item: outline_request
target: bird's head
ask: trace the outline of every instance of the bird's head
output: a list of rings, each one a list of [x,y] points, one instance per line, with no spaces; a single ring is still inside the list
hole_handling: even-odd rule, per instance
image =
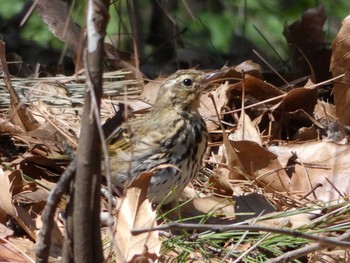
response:
[[[196,111],[199,106],[200,97],[203,91],[208,83],[208,75],[201,71],[195,70],[180,70],[170,76],[164,81],[159,90],[157,98],[155,104],[155,110],[157,109],[172,108],[178,111]]]

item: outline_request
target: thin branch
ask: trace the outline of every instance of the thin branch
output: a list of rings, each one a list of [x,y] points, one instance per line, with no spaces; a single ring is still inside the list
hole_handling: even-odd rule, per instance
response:
[[[350,248],[350,242],[339,241],[339,240],[332,238],[324,238],[313,235],[300,232],[301,231],[294,230],[277,228],[260,226],[248,225],[236,225],[232,224],[226,225],[204,224],[189,224],[183,223],[171,222],[171,223],[164,225],[148,229],[136,229],[131,231],[134,235],[143,233],[151,231],[178,230],[196,230],[205,231],[209,230],[217,232],[223,232],[235,230],[248,231],[259,231],[268,232],[287,235],[295,237],[302,238],[318,242],[323,245],[344,247],[346,248]]]
[[[271,102],[276,100],[283,99],[289,93],[287,93],[271,98],[267,99],[263,101],[258,102],[245,107],[245,109],[249,109],[257,106],[260,105]],[[331,79],[315,84],[308,87],[308,89],[310,89],[322,86],[330,83],[345,76],[345,73]],[[239,112],[243,110],[241,109],[235,109],[237,110],[228,111],[222,114],[229,114]]]
[[[63,194],[68,192],[70,184],[74,178],[76,167],[76,162],[74,159],[61,176],[55,187],[51,191],[48,197],[46,205],[44,210],[42,214],[42,221],[43,225],[41,229],[38,234],[38,238],[36,248],[37,262],[40,263],[48,262],[49,252],[50,247],[51,243],[51,234],[54,224],[54,220],[55,212]]]
[[[287,252],[281,256],[265,261],[265,263],[273,263],[286,262],[290,262],[295,259],[299,258],[310,253],[321,250],[327,248],[324,244],[317,243],[315,244],[307,245],[307,246],[291,251]],[[350,231],[346,231],[345,233],[338,237],[334,238],[334,240],[341,241],[341,240],[345,240],[350,238]]]
[[[31,131],[37,129],[39,126],[39,124],[27,108],[21,101],[19,96],[13,86],[12,86],[10,74],[9,73],[5,56],[6,53],[5,48],[5,42],[0,41],[0,68],[2,71],[6,89],[10,95],[11,101],[11,111],[12,111],[11,115],[12,122],[18,125],[26,131]]]

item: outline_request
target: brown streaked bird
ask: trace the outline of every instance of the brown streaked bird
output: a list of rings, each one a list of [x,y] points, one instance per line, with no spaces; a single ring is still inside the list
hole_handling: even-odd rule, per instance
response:
[[[142,173],[163,165],[152,177],[148,191],[148,197],[151,202],[158,203],[168,203],[176,197],[176,193],[182,192],[186,185],[196,177],[200,169],[207,144],[207,131],[205,123],[198,111],[202,92],[209,82],[211,75],[195,70],[180,70],[167,78],[160,87],[154,107],[152,111],[129,121],[115,131],[110,140],[111,147],[116,151],[110,160],[111,165],[112,183],[116,186],[122,188],[129,184],[136,177]]]

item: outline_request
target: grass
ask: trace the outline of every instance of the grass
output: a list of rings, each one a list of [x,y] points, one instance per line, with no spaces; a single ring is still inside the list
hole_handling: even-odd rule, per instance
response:
[[[283,255],[287,252],[306,246],[315,242],[296,236],[284,235],[259,231],[231,231],[223,232],[209,231],[199,232],[195,230],[183,232],[179,231],[169,237],[163,239],[161,254],[161,262],[188,262],[197,260],[200,262],[236,262],[237,258],[241,262],[262,262]],[[261,223],[269,219],[287,218],[293,215],[310,214],[317,212],[324,214],[315,218],[308,223],[299,228],[294,229],[304,233],[328,237],[335,237],[350,229],[350,222],[349,218],[350,212],[350,203],[347,201],[341,204],[325,204],[321,207],[318,205],[301,207],[291,211],[283,211],[270,215],[262,216],[256,219],[257,224]],[[204,222],[210,215],[204,214],[202,218]],[[304,262],[297,259],[291,262]],[[162,216],[163,220],[167,216]],[[178,221],[183,223],[183,220]]]

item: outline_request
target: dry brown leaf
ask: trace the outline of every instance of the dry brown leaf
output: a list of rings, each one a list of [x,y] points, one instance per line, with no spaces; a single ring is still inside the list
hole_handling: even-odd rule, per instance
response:
[[[77,110],[73,108],[72,100],[69,96],[68,91],[64,84],[60,83],[52,82],[40,82],[27,92],[24,94],[26,98],[30,98],[31,107],[30,108],[31,112],[37,121],[42,124],[45,123],[47,118],[51,119],[53,121],[61,128],[63,123],[68,125],[68,123],[71,124],[75,123],[78,118]],[[76,124],[72,128],[76,131],[77,129]]]
[[[199,111],[200,113],[206,121],[207,127],[209,131],[215,130],[220,126],[216,123],[218,122],[214,105],[211,98],[207,94],[203,94],[200,101],[200,106]],[[212,95],[215,102],[218,113],[221,114],[224,107],[227,104],[228,100],[228,93],[231,88],[230,87],[226,81],[225,83],[221,85],[215,90],[211,92]]]
[[[296,132],[289,137],[295,140],[304,141],[318,139],[323,135],[326,135],[325,128],[322,123],[318,121],[309,114],[302,109],[300,109],[293,112],[289,112],[285,118],[291,129]]]
[[[46,186],[51,189],[53,185],[52,181],[56,182],[59,178],[59,176],[64,172],[65,165],[69,163],[69,160],[61,160],[61,167],[59,164],[59,160],[55,160],[42,156],[36,155],[34,156],[30,156],[23,159],[21,158],[16,159],[13,163],[18,163],[21,170],[25,174],[38,181]]]
[[[290,180],[284,169],[281,165],[276,155],[268,150],[262,147],[256,143],[251,141],[229,141],[231,150],[227,154],[233,153],[234,158],[227,156],[228,161],[230,158],[234,160],[234,162],[228,162],[229,169],[233,171],[237,167],[245,172],[251,179],[263,184],[276,191],[282,192],[289,191],[290,187]]]
[[[191,199],[199,197],[205,197],[206,195],[207,194],[197,191],[190,183],[189,185],[185,187],[183,191],[181,193],[177,193],[176,200],[181,201],[179,202],[184,202]]]
[[[229,179],[229,170],[225,168],[220,167],[218,168],[213,170],[213,174],[212,175],[209,179],[209,183],[213,188],[215,193],[219,194],[223,194],[227,196],[232,196],[233,192],[234,192],[234,188],[231,183]]]
[[[23,178],[21,170],[16,170],[13,172],[5,172],[0,178],[0,184],[3,188],[0,194],[0,209],[17,221],[17,222],[30,236],[34,241],[36,238],[36,232],[42,227],[41,215],[46,203],[48,195],[48,191],[41,188],[34,182],[26,182]],[[52,232],[52,242],[56,247],[61,248],[63,241],[62,233],[55,223]]]
[[[292,138],[293,140],[302,141],[308,141],[313,140],[318,138],[320,134],[319,131],[319,129],[314,124],[309,127],[302,127],[294,134]]]
[[[287,170],[291,172],[291,191],[299,192],[301,196],[308,193],[317,186],[320,186],[314,191],[315,195],[311,194],[307,197],[310,199],[315,199],[325,201],[331,201],[338,200],[343,195],[350,196],[350,183],[349,179],[350,175],[350,146],[329,142],[307,142],[309,143],[296,144],[286,145],[288,146],[271,147],[270,151],[275,152],[280,155],[283,150],[286,154],[289,152],[291,156],[294,155],[289,162],[290,169]]]
[[[262,145],[262,140],[261,142],[260,134],[257,129],[255,125],[254,126],[252,122],[248,115],[242,112],[240,116],[239,122],[237,128],[234,133],[231,134],[227,137],[231,140],[239,141],[240,140],[244,140],[253,141],[260,145]]]
[[[269,227],[280,228],[281,226],[288,227],[295,229],[306,225],[310,223],[311,219],[310,218],[314,215],[310,214],[305,213],[301,214],[297,214],[289,216],[282,215],[284,216],[282,217],[269,219],[255,222],[257,220],[253,219],[254,223],[254,224]],[[279,214],[280,213],[276,212],[277,213],[273,212],[268,215],[275,216]],[[281,213],[285,213],[284,211]]]
[[[203,214],[210,214],[216,217],[231,219],[234,219],[235,217],[234,205],[234,201],[226,198],[222,198],[213,196],[208,196],[210,197],[199,198],[193,199],[192,206],[193,204],[194,209],[202,213]],[[195,216],[194,214],[191,215]]]
[[[321,263],[325,262],[330,263],[349,262],[350,259],[346,252],[342,249],[341,248],[337,249],[337,248],[332,249],[328,248],[330,249],[318,250],[320,251],[315,251],[315,253],[310,253],[308,257],[308,262],[315,263]]]
[[[119,253],[116,254],[117,262],[134,262],[135,258],[141,259],[145,257],[154,260],[158,259],[161,242],[159,239],[157,231],[150,232],[137,235],[132,235],[130,231],[133,229],[148,229],[156,226],[156,212],[152,210],[152,206],[150,202],[147,198],[147,192],[153,172],[141,174],[138,179],[133,181],[131,185],[125,190],[125,196],[120,201],[120,205],[118,209],[117,221],[115,238],[118,242],[117,243]]]
[[[195,198],[184,203],[176,207],[177,208],[166,216],[173,221],[179,220],[181,218],[187,218],[188,221],[198,223],[205,217],[207,223],[215,224],[219,224],[224,222],[228,223],[235,218],[235,211],[234,206],[235,202],[229,198],[224,198],[212,196],[206,196],[208,197]]]
[[[9,236],[13,235],[13,230],[12,230],[8,228],[3,224],[0,223],[0,238],[5,238]]]
[[[124,103],[127,105],[131,108],[134,113],[138,113],[141,114],[147,112],[151,109],[153,105],[143,101],[139,100],[131,100]]]
[[[204,214],[211,214],[216,217],[231,219],[234,219],[235,217],[234,205],[234,201],[226,198],[222,198],[213,196],[207,196],[209,197],[202,198],[198,198],[193,200],[193,206],[196,210],[201,212]]]
[[[333,43],[332,49],[332,53],[331,62],[330,68],[334,77],[338,76],[345,73],[345,76],[341,79],[335,81],[333,89],[334,97],[334,101],[336,108],[336,113],[338,118],[340,122],[346,125],[350,125],[350,91],[349,87],[350,83],[350,75],[349,71],[350,65],[350,59],[348,55],[350,51],[350,40],[349,36],[350,32],[350,16],[347,16],[342,22],[342,26],[336,38]]]
[[[248,74],[255,77],[260,78],[262,77],[262,69],[260,65],[256,63],[255,63],[251,60],[247,60],[234,67],[234,70],[240,73],[245,72],[243,73]]]
[[[237,153],[234,148],[231,144],[231,142],[228,138],[226,134],[223,134],[223,146],[224,158],[226,159],[226,163],[228,168],[230,172],[230,174],[229,178],[232,179],[240,179],[244,178],[243,174],[247,174],[243,166],[240,161]]]
[[[322,119],[326,120],[328,122],[335,121],[336,119],[336,117],[335,106],[331,104],[324,101],[318,100],[314,110],[314,115],[317,120]]]
[[[285,94],[286,93],[282,91],[271,84],[265,81],[255,77],[247,75],[245,79],[244,84],[245,92],[253,97],[259,101],[261,101],[280,96],[281,95]],[[240,90],[242,90],[242,82],[240,82],[233,85],[235,89]]]
[[[143,88],[143,90],[140,96],[148,103],[154,105],[159,89],[161,85],[164,80],[164,78],[160,77],[152,81],[148,82]]]
[[[8,240],[4,240],[4,239],[0,241],[0,261],[3,262],[35,262],[34,245],[28,238],[11,238]]]
[[[1,168],[0,175],[0,184],[1,188],[0,195],[0,209],[6,212],[10,216],[15,219],[22,228],[27,232],[30,237],[34,240],[36,239],[36,233],[39,229],[38,223],[37,218],[38,219],[44,206],[44,202],[39,202],[32,205],[22,205],[13,202],[14,195],[22,193],[25,184],[23,181],[22,174],[20,170],[16,170],[12,172],[4,172]]]
[[[37,151],[40,149],[44,151],[39,154],[46,155],[49,153],[53,154],[55,153],[58,155],[62,154],[66,154],[63,149],[62,144],[66,143],[71,146],[76,147],[76,138],[70,138],[73,137],[70,133],[63,133],[67,136],[63,136],[63,134],[58,132],[56,128],[51,125],[52,124],[48,122],[36,129],[31,131],[24,134],[20,134],[13,136],[16,139],[22,141],[27,144],[32,145],[30,144],[35,144],[38,146],[33,150]]]
[[[273,111],[281,113],[286,112],[293,112],[302,109],[307,113],[311,115],[312,115],[315,106],[317,102],[317,89],[315,88],[312,89],[308,88],[295,88],[286,94],[286,95],[282,100],[282,101],[277,104],[273,107],[272,106]]]
[[[235,246],[235,251],[240,252],[244,252],[248,250],[250,247],[251,249],[252,243],[248,242],[249,243],[241,243],[237,246]]]
[[[288,26],[286,25],[283,33],[289,45],[292,70],[296,78],[306,76],[311,74],[314,82],[317,83],[325,80],[330,79],[329,68],[329,64],[331,53],[326,47],[324,27],[324,23],[326,19],[324,6],[321,5],[305,11],[300,20],[296,21]]]
[[[314,121],[311,117],[313,113],[317,100],[317,89],[303,88],[295,88],[286,94],[282,100],[258,117],[255,121],[259,123],[259,128],[264,134],[269,135],[271,140],[276,139],[288,139],[293,138],[294,133],[299,129],[306,126],[311,126]]]
[[[0,118],[0,132],[3,133],[12,134],[16,134],[23,133],[24,131],[22,128],[13,124],[9,121],[3,120],[5,119]]]

